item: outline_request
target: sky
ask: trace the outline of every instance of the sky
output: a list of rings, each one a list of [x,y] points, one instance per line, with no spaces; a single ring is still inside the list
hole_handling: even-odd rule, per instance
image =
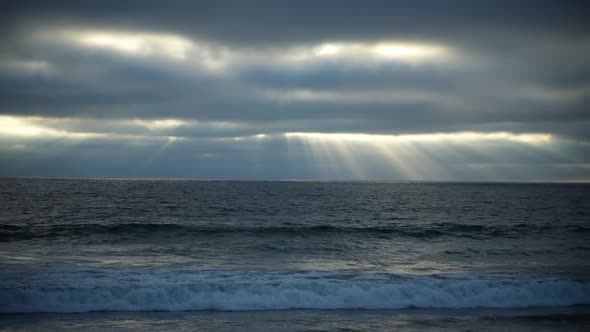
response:
[[[119,177],[229,179],[414,180],[459,181],[590,181],[590,26],[587,22],[590,5],[581,1],[445,1],[316,1],[24,1],[0,1],[0,176]]]

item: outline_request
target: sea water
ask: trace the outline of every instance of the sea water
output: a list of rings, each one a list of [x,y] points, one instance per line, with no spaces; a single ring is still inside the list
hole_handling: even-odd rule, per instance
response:
[[[110,179],[0,179],[0,329],[109,329],[132,330],[161,329],[188,330],[329,330],[341,328],[363,330],[463,328],[582,329],[590,327],[590,234],[590,185],[574,184],[371,182],[132,180]]]

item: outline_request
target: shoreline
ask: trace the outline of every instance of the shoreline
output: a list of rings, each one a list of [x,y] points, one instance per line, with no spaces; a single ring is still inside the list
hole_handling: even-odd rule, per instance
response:
[[[411,309],[389,310],[280,310],[258,311],[194,311],[172,312],[100,312],[65,314],[0,314],[0,331],[84,330],[174,330],[179,331],[192,330],[207,331],[224,330],[269,331],[330,330],[347,329],[353,331],[384,331],[394,329],[406,331],[449,329],[460,329],[495,330],[500,329],[540,331],[575,330],[583,330],[590,327],[590,306],[501,309]]]

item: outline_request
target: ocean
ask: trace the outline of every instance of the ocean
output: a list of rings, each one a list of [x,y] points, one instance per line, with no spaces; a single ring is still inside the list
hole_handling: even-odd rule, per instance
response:
[[[482,330],[590,330],[590,184],[389,182],[383,181],[239,181],[90,179],[4,179],[0,179],[0,330],[203,330],[293,331]]]

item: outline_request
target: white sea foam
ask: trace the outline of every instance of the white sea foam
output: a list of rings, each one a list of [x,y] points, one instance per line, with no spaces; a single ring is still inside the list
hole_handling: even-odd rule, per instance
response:
[[[62,286],[52,284],[0,289],[0,313],[41,312],[137,311],[231,310],[273,310],[302,308],[313,309],[397,309],[414,307],[419,308],[499,308],[548,307],[590,304],[590,282],[567,280],[521,280],[504,276],[457,278],[424,277],[387,275],[361,276],[316,273],[308,274],[211,274],[206,273],[188,274],[181,273],[166,276],[152,275],[120,279],[110,275],[108,279],[93,280],[81,278],[75,283],[70,280]]]

